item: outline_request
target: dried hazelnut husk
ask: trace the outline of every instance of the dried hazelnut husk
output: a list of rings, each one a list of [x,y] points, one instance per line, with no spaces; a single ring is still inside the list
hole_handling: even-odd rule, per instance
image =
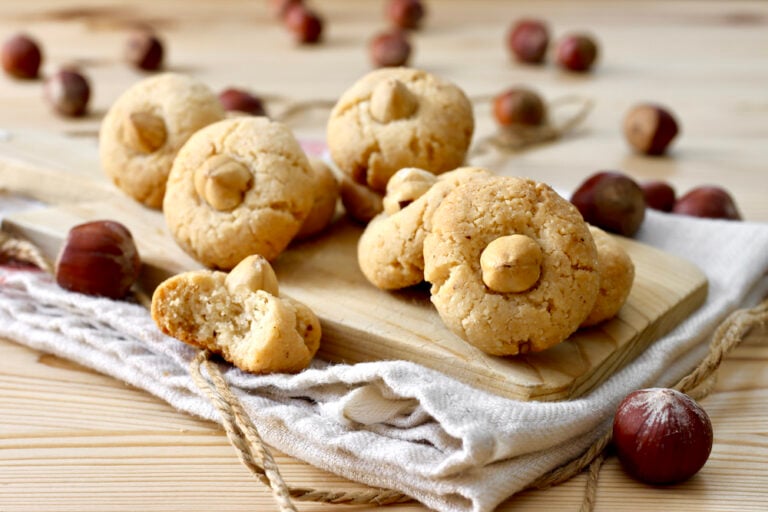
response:
[[[323,22],[317,13],[300,3],[288,7],[283,17],[284,24],[293,35],[296,42],[300,44],[314,44],[319,42],[321,38],[323,30]]]
[[[507,127],[510,126],[540,126],[546,121],[546,106],[539,94],[525,87],[513,87],[496,96],[493,103],[493,109],[494,115],[499,125]]]
[[[39,71],[42,61],[42,53],[37,42],[29,36],[25,34],[16,34],[9,39],[3,44],[2,51],[2,66],[6,73],[16,78],[25,79],[33,79],[38,77]]]
[[[147,29],[139,29],[130,33],[126,42],[125,51],[125,60],[130,64],[138,69],[146,71],[156,71],[162,68],[164,55],[164,47],[162,42],[154,31]]]
[[[645,199],[642,189],[634,180],[620,172],[605,171],[594,174],[582,183],[572,195],[571,201],[581,213],[585,221],[607,231],[629,237],[634,235],[638,230],[645,216]]]
[[[386,17],[395,25],[401,28],[414,30],[419,28],[426,14],[425,6],[421,0],[389,0],[386,7]]]
[[[568,70],[578,72],[587,72],[592,68],[597,58],[598,52],[598,47],[593,38],[585,34],[569,34],[559,41],[556,50],[556,58],[559,65]]]
[[[724,188],[708,185],[710,186],[702,186],[692,189],[676,201],[672,211],[674,213],[698,217],[709,218],[733,220],[741,220],[742,216],[739,212],[735,202],[731,195]]]
[[[70,230],[56,261],[56,282],[63,288],[88,295],[101,296],[117,299],[124,297],[139,276],[141,265],[139,254],[130,231],[122,224],[114,221],[100,220],[77,225]]]
[[[635,151],[648,155],[659,155],[663,154],[679,132],[678,124],[674,116],[664,107],[652,104],[641,104],[632,108],[627,114],[624,120],[624,133],[628,142]]]
[[[245,90],[236,88],[228,88],[219,93],[218,97],[221,104],[225,111],[232,112],[239,112],[256,116],[266,116],[267,114],[262,99]]]
[[[408,64],[412,51],[412,47],[405,33],[402,30],[396,29],[377,34],[369,41],[369,53],[373,67],[393,67],[404,66]]]
[[[547,48],[549,44],[549,32],[547,26],[543,21],[534,19],[523,19],[516,22],[511,26],[507,35],[507,44],[508,48],[515,58],[520,62],[531,64],[539,64],[543,62],[546,55]]]
[[[626,396],[620,404],[614,418],[613,429],[613,443],[622,466],[633,477],[650,484],[670,484],[687,480],[701,469],[709,457],[713,442],[713,432],[711,422],[705,411],[690,397],[674,389],[652,388],[633,392]]]
[[[80,72],[74,69],[62,69],[49,77],[45,80],[44,89],[44,95],[47,101],[58,114],[67,117],[80,117],[86,114],[87,109],[90,98],[90,84],[86,77]]]

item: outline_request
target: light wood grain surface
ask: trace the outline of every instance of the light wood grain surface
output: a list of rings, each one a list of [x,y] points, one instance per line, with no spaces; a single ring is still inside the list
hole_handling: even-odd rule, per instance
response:
[[[666,178],[682,191],[703,183],[718,183],[732,190],[746,219],[768,222],[768,52],[768,4],[761,2],[514,2],[484,1],[432,1],[426,29],[415,35],[415,64],[457,82],[472,96],[492,94],[518,82],[538,88],[549,100],[572,93],[592,98],[596,105],[581,130],[560,142],[504,157],[488,155],[482,161],[502,173],[529,175],[567,191],[597,169],[619,168],[641,179]],[[239,464],[218,426],[183,415],[145,393],[72,364],[6,341],[0,342],[0,511],[64,510],[274,510],[272,498]],[[93,139],[101,115],[122,90],[143,76],[127,68],[119,60],[126,29],[133,21],[153,23],[167,39],[170,69],[195,74],[217,89],[233,84],[293,99],[334,98],[369,68],[365,47],[368,37],[385,26],[381,1],[316,1],[329,25],[324,45],[297,49],[270,13],[266,1],[186,1],[84,2],[4,0],[0,5],[0,36],[24,29],[43,42],[48,74],[61,64],[76,62],[83,66],[95,86],[91,116],[74,122],[54,117],[41,100],[41,82],[17,82],[0,76],[0,129],[38,129]],[[689,482],[669,488],[655,488],[636,483],[624,475],[614,458],[603,468],[595,510],[763,510],[768,479],[768,369],[768,331],[755,332],[723,365],[715,392],[702,402],[714,421],[714,452],[702,472]],[[501,43],[508,24],[520,16],[541,16],[549,21],[555,36],[584,28],[597,36],[603,50],[597,72],[588,76],[567,75],[553,66],[523,67],[511,63]],[[651,159],[630,154],[618,129],[624,112],[639,100],[655,100],[673,107],[684,129],[669,158]],[[578,510],[585,478],[545,491],[525,493],[502,505],[501,510]],[[353,490],[359,486],[284,456],[277,456],[287,481],[299,485]],[[305,139],[322,140],[326,111],[318,111],[292,120],[292,127]],[[487,103],[475,106],[479,138],[494,130]],[[301,504],[301,510],[322,510],[328,506]],[[417,503],[389,509],[421,510]],[[272,103],[276,112],[286,104]]]

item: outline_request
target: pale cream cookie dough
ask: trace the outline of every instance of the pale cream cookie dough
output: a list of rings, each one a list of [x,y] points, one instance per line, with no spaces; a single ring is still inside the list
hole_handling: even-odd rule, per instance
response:
[[[578,328],[593,308],[599,288],[597,249],[587,226],[576,208],[546,185],[532,180],[508,177],[496,177],[462,184],[446,197],[432,216],[432,226],[424,241],[425,279],[431,283],[431,299],[444,322],[455,333],[484,352],[494,355],[512,355],[543,350],[563,341]]]
[[[491,178],[492,172],[481,168],[464,167],[436,176],[424,170],[413,168],[400,169],[389,181],[383,203],[384,211],[369,223],[358,242],[357,250],[359,267],[369,282],[381,289],[391,290],[416,285],[424,280],[424,267],[423,244],[427,233],[431,230],[432,216],[445,197],[458,186],[469,181]]]
[[[593,309],[580,326],[585,327],[592,326],[616,316],[626,301],[631,290],[635,274],[634,265],[629,255],[613,236],[598,228],[590,225],[589,228],[597,247],[598,255],[599,292]]]
[[[216,95],[203,83],[189,76],[173,73],[164,73],[140,81],[124,92],[109,109],[101,125],[99,137],[99,149],[101,165],[104,171],[123,192],[151,208],[160,208],[163,200],[167,178],[176,154],[191,135],[201,128],[224,118],[225,114]]]
[[[304,239],[315,235],[323,231],[332,221],[335,215],[340,192],[340,186],[333,172],[321,159],[311,158],[310,163],[313,173],[313,204],[311,209],[296,235],[296,239]]]
[[[169,230],[179,245],[196,259],[208,267],[230,269],[248,255],[259,254],[271,261],[281,253],[298,232],[313,205],[314,173],[306,156],[291,132],[285,125],[265,118],[249,116],[227,119],[206,127],[194,134],[180,150],[169,175],[163,209]]]
[[[327,128],[327,140],[331,156],[336,165],[356,182],[363,184],[376,191],[383,192],[390,177],[401,168],[416,167],[438,174],[457,168],[463,164],[474,130],[472,105],[462,90],[453,84],[424,71],[408,68],[383,68],[365,75],[341,96],[331,113]]]
[[[218,271],[205,270],[182,273],[166,280],[155,291],[152,299],[151,316],[161,331],[190,345],[215,352],[242,370],[255,373],[271,373],[276,372],[297,373],[308,366],[320,346],[321,326],[315,314],[304,304],[289,298],[280,296],[276,277],[270,265],[264,258],[254,255],[245,259],[228,274]]]

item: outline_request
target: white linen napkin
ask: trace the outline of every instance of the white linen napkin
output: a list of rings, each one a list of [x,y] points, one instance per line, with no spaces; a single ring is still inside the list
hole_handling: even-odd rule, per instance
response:
[[[737,307],[756,303],[768,290],[768,224],[695,219],[650,211],[636,239],[692,261],[709,277],[709,298],[699,310],[588,395],[574,400],[547,403],[514,401],[477,390],[435,371],[404,361],[333,365],[316,359],[311,368],[297,375],[254,376],[225,365],[221,369],[267,443],[314,465],[365,484],[399,490],[440,511],[487,511],[543,474],[579,455],[609,428],[617,402],[633,389],[651,386],[670,386],[690,371],[705,354],[712,329]],[[0,336],[69,359],[149,391],[180,410],[218,422],[218,414],[188,376],[195,350],[158,332],[147,311],[139,306],[64,292],[44,273],[1,269],[0,274]]]

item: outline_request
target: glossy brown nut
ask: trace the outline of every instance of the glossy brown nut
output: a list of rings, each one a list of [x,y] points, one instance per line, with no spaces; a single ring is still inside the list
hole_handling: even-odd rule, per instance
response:
[[[289,9],[297,5],[304,6],[304,0],[271,0],[271,6],[276,18],[283,20]]]
[[[598,52],[598,48],[596,43],[590,36],[583,34],[572,34],[561,39],[557,45],[556,54],[557,61],[560,66],[568,70],[578,72],[587,72],[592,68],[597,58]]]
[[[669,183],[661,181],[649,181],[641,184],[647,207],[666,212],[671,212],[676,201],[676,193],[674,189]]]
[[[739,212],[735,202],[731,195],[721,187],[715,186],[701,186],[691,190],[677,200],[672,211],[674,213],[698,217],[734,220],[741,220],[742,216]]]
[[[586,222],[610,232],[630,237],[638,231],[644,219],[646,206],[643,192],[639,185],[629,177],[619,172],[611,171],[605,171],[594,174],[581,184],[572,196],[571,201],[581,213]]]
[[[518,61],[531,64],[538,64],[544,61],[550,38],[548,29],[546,25],[543,21],[532,19],[524,19],[518,21],[511,26],[507,35],[507,45],[509,50]]]
[[[146,71],[155,71],[161,69],[163,64],[164,50],[163,44],[154,32],[147,30],[138,30],[131,33],[126,41],[125,54],[125,60],[130,64],[138,69]]]
[[[678,124],[673,115],[666,108],[652,104],[641,104],[632,108],[625,117],[623,126],[626,139],[632,148],[640,153],[650,155],[662,155],[679,132]]]
[[[369,53],[373,67],[393,67],[404,66],[408,64],[412,51],[412,47],[404,32],[400,30],[393,30],[377,34],[369,41]]]
[[[419,0],[389,0],[386,7],[386,16],[394,25],[403,29],[410,29],[414,30],[419,28],[426,14],[426,10],[424,4]]]
[[[262,100],[258,97],[245,90],[234,88],[227,88],[219,93],[219,100],[224,110],[232,112],[241,112],[256,116],[266,116],[267,114]]]
[[[33,79],[38,77],[39,71],[42,61],[42,54],[39,46],[35,40],[24,34],[17,34],[9,39],[3,44],[2,51],[2,66],[6,73],[16,78],[27,79]]]
[[[673,389],[653,388],[635,391],[626,396],[617,409],[613,425],[613,442],[622,465],[629,474],[644,482],[652,484],[669,484],[684,481],[696,474],[706,462],[710,454],[713,442],[712,424],[706,412],[690,397]]]
[[[70,69],[63,69],[52,75],[45,80],[44,91],[45,98],[57,113],[66,117],[79,117],[85,115],[90,98],[90,85],[88,81],[80,72]]]
[[[124,297],[139,276],[141,265],[140,258],[130,231],[124,225],[113,221],[101,220],[78,225],[71,229],[58,256],[56,264],[56,282],[65,289],[89,295],[102,296],[117,299]]]
[[[323,21],[315,12],[309,9],[302,4],[297,4],[288,7],[283,18],[285,25],[293,35],[296,42],[300,44],[314,44],[319,42],[321,38],[323,30]]]
[[[505,91],[497,96],[494,100],[493,107],[494,115],[498,123],[502,126],[537,126],[544,123],[546,116],[546,106],[540,96],[535,92],[529,89],[522,87],[515,87]]]

